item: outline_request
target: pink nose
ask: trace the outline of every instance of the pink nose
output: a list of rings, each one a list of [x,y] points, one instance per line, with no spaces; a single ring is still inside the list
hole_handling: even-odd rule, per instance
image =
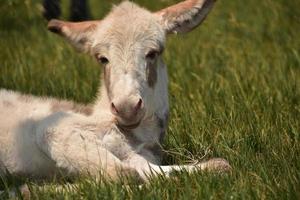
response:
[[[129,103],[123,103],[115,104],[113,101],[111,104],[111,109],[114,114],[120,116],[127,115],[129,118],[131,115],[135,115],[139,113],[142,109],[143,104],[143,100],[140,98],[137,103],[133,104]]]

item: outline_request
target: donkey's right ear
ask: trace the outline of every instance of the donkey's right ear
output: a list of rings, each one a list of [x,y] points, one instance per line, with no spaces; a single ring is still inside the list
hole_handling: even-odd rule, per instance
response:
[[[184,33],[188,32],[192,30],[201,24],[201,23],[206,17],[212,8],[216,0],[186,0],[166,8],[155,13],[161,18],[161,22],[165,29],[167,33]]]
[[[85,52],[89,52],[91,47],[91,41],[93,34],[98,26],[99,26],[100,22],[99,20],[95,21],[74,22],[69,22],[53,19],[48,24],[48,30],[49,30],[54,33],[58,34],[64,37],[68,40],[78,49]]]

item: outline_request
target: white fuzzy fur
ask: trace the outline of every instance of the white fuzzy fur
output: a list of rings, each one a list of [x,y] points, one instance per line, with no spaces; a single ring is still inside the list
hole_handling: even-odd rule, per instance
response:
[[[165,33],[159,17],[129,2],[124,2],[113,10],[93,31],[88,34],[88,39],[82,48],[93,54],[100,52],[109,58],[113,83],[112,97],[108,95],[103,78],[98,97],[93,107],[93,114],[89,116],[69,110],[53,111],[52,106],[57,100],[49,98],[41,98],[22,95],[18,93],[0,89],[0,169],[3,175],[6,169],[11,174],[40,179],[50,178],[62,171],[64,176],[73,176],[86,173],[97,176],[100,171],[114,179],[118,177],[118,171],[130,174],[136,173],[145,180],[150,173],[168,173],[173,170],[185,169],[191,171],[198,169],[228,169],[230,165],[224,160],[213,160],[193,166],[160,166],[160,155],[156,154],[156,150],[161,144],[162,134],[166,128],[159,125],[158,119],[162,120],[166,125],[168,112],[167,70],[159,56],[157,60],[157,80],[153,89],[147,86],[145,74],[145,62],[144,55],[147,51],[157,47],[165,42]],[[138,95],[143,98],[146,109],[146,113],[140,125],[135,129],[125,133],[117,127],[115,116],[110,112],[111,98],[124,98],[129,95]],[[79,42],[75,39],[83,36],[77,32],[72,34],[72,30],[67,29],[69,36],[65,34],[68,39],[74,42]],[[127,79],[124,78],[126,73],[128,73]]]

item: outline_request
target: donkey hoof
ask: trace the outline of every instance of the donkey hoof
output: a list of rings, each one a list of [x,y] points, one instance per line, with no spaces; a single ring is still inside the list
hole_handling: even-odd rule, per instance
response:
[[[213,172],[220,172],[220,173],[224,172],[228,172],[232,170],[232,168],[227,160],[220,158],[213,158],[209,160],[200,164],[200,167],[205,170]]]

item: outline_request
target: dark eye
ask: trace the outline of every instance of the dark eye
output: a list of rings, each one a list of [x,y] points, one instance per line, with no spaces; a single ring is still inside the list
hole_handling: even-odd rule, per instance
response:
[[[98,59],[97,57],[98,61],[99,62],[104,65],[109,63],[109,61],[106,57],[102,56],[101,55]]]
[[[146,54],[146,58],[150,60],[154,60],[157,56],[159,54],[158,51],[154,50],[151,50],[150,52]]]

